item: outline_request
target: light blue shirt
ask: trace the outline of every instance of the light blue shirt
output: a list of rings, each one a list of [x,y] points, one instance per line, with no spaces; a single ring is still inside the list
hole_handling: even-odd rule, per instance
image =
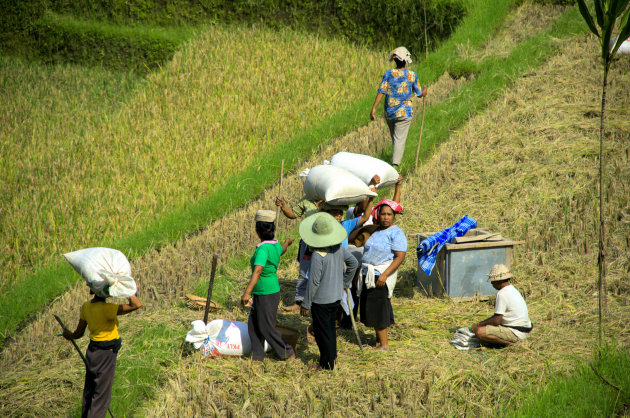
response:
[[[363,255],[362,262],[373,265],[380,265],[387,261],[393,260],[395,255],[393,251],[402,251],[406,252],[407,248],[407,239],[403,231],[398,226],[394,225],[386,229],[375,231],[366,242],[364,246],[365,249]]]
[[[346,237],[342,243],[341,244],[344,248],[348,249],[348,237],[351,232],[356,229],[359,225],[360,218],[352,218],[354,219],[350,219],[342,221],[341,224],[347,232]]]

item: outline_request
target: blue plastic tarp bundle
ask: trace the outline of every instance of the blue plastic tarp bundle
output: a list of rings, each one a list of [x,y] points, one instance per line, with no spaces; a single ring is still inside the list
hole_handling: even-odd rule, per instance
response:
[[[438,253],[445,244],[451,242],[457,237],[463,236],[469,230],[477,227],[477,221],[465,215],[452,226],[441,231],[425,239],[417,246],[416,250],[419,266],[426,275],[430,275],[435,263]]]

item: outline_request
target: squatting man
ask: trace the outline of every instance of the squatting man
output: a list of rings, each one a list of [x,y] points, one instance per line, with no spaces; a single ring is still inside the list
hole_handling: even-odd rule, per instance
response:
[[[507,346],[525,339],[529,334],[533,327],[528,315],[528,310],[525,301],[520,293],[509,281],[513,276],[509,269],[503,264],[496,264],[491,270],[488,280],[498,292],[496,298],[494,311],[494,315],[481,322],[470,326],[471,331],[481,340],[485,342],[501,346]]]

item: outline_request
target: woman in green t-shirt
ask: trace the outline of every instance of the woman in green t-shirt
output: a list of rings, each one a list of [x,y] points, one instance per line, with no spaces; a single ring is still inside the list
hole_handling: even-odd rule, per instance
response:
[[[253,302],[248,324],[248,330],[252,347],[252,360],[262,361],[264,357],[264,340],[270,345],[281,360],[295,358],[295,350],[283,340],[281,333],[276,329],[276,316],[280,298],[280,289],[277,274],[277,269],[280,257],[294,240],[288,238],[282,246],[274,239],[275,231],[275,212],[268,210],[258,210],[255,217],[256,225],[256,231],[261,241],[250,260],[252,274],[248,285],[241,298],[241,304],[247,305],[253,295]]]

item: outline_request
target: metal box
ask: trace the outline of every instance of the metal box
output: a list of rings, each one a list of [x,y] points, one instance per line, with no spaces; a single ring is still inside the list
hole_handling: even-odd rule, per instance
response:
[[[488,281],[488,275],[492,267],[496,264],[504,264],[509,268],[511,264],[512,255],[514,246],[523,243],[523,241],[513,241],[504,237],[497,241],[487,242],[482,241],[462,243],[448,243],[444,245],[438,254],[435,265],[429,277],[418,267],[416,276],[417,286],[428,295],[440,297],[447,295],[453,299],[462,301],[472,299],[476,297],[488,297],[493,295],[497,292]],[[480,229],[472,229],[463,236],[467,238],[490,233]],[[418,233],[417,238],[417,245],[434,233]]]

